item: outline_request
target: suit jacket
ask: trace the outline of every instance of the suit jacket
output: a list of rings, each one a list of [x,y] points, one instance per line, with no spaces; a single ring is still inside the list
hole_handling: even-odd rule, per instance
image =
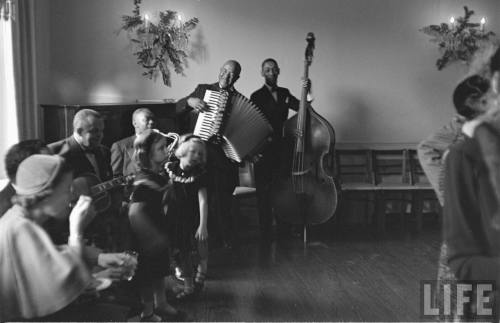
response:
[[[467,280],[485,280],[496,281],[497,289],[500,285],[500,236],[497,230],[493,227],[491,222],[498,209],[497,200],[490,179],[491,174],[488,169],[476,138],[466,138],[465,140],[451,147],[446,159],[444,201],[444,221],[443,228],[445,241],[448,245],[448,262],[458,279]]]
[[[111,149],[111,167],[113,172],[113,176],[125,176],[133,174],[138,170],[133,160],[134,148],[133,146],[136,135],[134,135],[123,139],[112,144]]]
[[[265,84],[261,88],[253,93],[250,98],[252,102],[256,104],[262,111],[271,124],[273,128],[276,137],[281,137],[283,125],[288,118],[289,108],[296,111],[298,110],[300,101],[294,96],[290,92],[287,88],[277,87],[277,102]]]
[[[48,145],[53,152],[65,158],[67,163],[73,168],[75,178],[85,173],[90,173],[98,175],[85,153],[73,136],[72,136],[62,140]],[[112,178],[112,170],[110,164],[110,152],[108,148],[102,145],[100,145],[95,152],[95,156],[100,175],[100,178],[103,182]]]
[[[286,165],[291,162],[287,160],[282,160],[284,143],[282,139],[283,135],[283,126],[288,117],[289,109],[298,110],[300,101],[291,94],[288,89],[281,87],[277,87],[277,102],[265,84],[262,87],[253,93],[249,99],[258,106],[269,121],[274,131],[273,136],[273,141],[264,148],[261,159],[256,163],[254,168],[257,187],[263,187],[270,183],[276,174],[276,170],[282,168],[289,169],[281,165]]]

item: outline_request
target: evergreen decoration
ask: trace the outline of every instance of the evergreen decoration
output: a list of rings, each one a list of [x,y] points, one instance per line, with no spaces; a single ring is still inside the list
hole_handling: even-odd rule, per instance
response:
[[[437,70],[442,70],[442,69],[453,62],[460,61],[468,65],[477,51],[492,43],[497,41],[495,35],[492,31],[485,32],[479,23],[471,23],[470,19],[474,12],[464,5],[465,17],[458,17],[450,27],[448,23],[442,23],[439,25],[431,25],[421,28],[420,31],[432,37],[429,42],[438,44],[439,51],[443,56],[436,61]]]
[[[188,56],[186,52],[191,30],[195,28],[199,21],[196,17],[185,22],[181,21],[177,12],[171,10],[159,11],[159,21],[156,25],[149,20],[141,16],[140,9],[141,0],[133,0],[134,8],[132,16],[126,15],[122,16],[123,23],[120,29],[126,31],[129,35],[131,40],[134,44],[135,50],[134,54],[137,58],[137,63],[145,69],[143,75],[154,80],[161,74],[163,82],[166,86],[171,86],[171,75],[170,68],[173,67],[176,73],[183,75],[184,68],[188,67],[187,60]]]

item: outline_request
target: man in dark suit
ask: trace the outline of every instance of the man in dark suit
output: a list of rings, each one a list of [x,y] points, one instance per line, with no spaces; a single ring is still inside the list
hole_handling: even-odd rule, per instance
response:
[[[60,141],[49,144],[49,147],[55,154],[62,155],[73,169],[75,178],[87,173],[93,174],[102,181],[112,178],[112,173],[110,165],[110,152],[108,148],[101,144],[104,128],[104,123],[100,114],[96,111],[89,109],[82,109],[75,114],[73,122],[73,135]]]
[[[154,114],[148,108],[140,108],[135,110],[132,117],[132,124],[135,130],[135,134],[114,143],[111,147],[111,165],[114,177],[130,175],[136,173],[136,168],[133,159],[134,148],[133,146],[136,136],[140,134],[147,129],[152,129],[154,126]]]
[[[137,136],[143,132],[144,130],[153,128],[154,124],[154,116],[151,110],[144,108],[140,108],[135,110],[132,116],[132,124],[135,130],[135,134],[125,138],[112,144],[111,149],[111,165],[114,177],[128,176],[136,173],[137,169],[133,159],[134,149],[134,142]],[[128,203],[131,192],[131,184],[130,186],[125,187],[122,194],[123,197],[120,209],[120,221],[118,221],[116,230],[119,232],[119,244],[123,246],[129,246],[130,229],[128,219]]]
[[[272,141],[263,151],[262,156],[256,164],[254,169],[255,175],[259,213],[259,221],[262,237],[267,240],[271,238],[271,232],[273,217],[269,197],[269,193],[270,185],[281,164],[280,160],[280,149],[282,145],[283,129],[284,122],[288,119],[288,114],[290,109],[298,111],[300,102],[296,97],[292,95],[288,89],[277,85],[278,78],[280,71],[278,64],[272,57],[264,60],[261,66],[261,74],[264,78],[265,83],[261,88],[253,93],[249,99],[258,106],[270,122],[274,131]],[[310,86],[310,80],[303,81],[303,86],[309,88]],[[282,224],[279,228],[283,228]]]
[[[223,241],[226,245],[231,243],[232,238],[230,234],[232,231],[232,221],[230,209],[232,201],[232,194],[239,181],[238,174],[238,164],[226,157],[221,147],[220,137],[214,136],[207,141],[207,167],[208,173],[209,215],[209,231],[211,236],[217,241]],[[235,82],[240,78],[241,66],[237,61],[229,60],[221,67],[218,78],[218,82],[211,84],[199,84],[191,94],[177,103],[177,112],[180,113],[186,112],[190,113],[190,122],[189,131],[193,132],[198,113],[207,110],[207,103],[203,101],[206,90],[210,90],[219,91],[223,90],[228,91],[230,95],[237,92],[234,87]]]
[[[57,154],[65,158],[67,162],[73,169],[74,179],[86,174],[96,176],[98,181],[105,181],[112,178],[112,172],[110,164],[110,152],[108,148],[101,144],[103,136],[104,122],[101,116],[97,111],[89,109],[82,109],[75,114],[73,121],[73,135],[60,141],[50,144],[49,147],[53,153]],[[117,221],[116,217],[117,211],[116,203],[112,208],[108,210],[106,216],[97,216],[87,230],[87,234],[97,243],[99,247],[108,248],[115,248],[113,238],[114,232],[112,231],[113,223]]]

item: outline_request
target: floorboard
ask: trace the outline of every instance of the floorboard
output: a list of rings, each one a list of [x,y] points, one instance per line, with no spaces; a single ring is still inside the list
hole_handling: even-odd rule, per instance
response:
[[[439,251],[440,233],[438,229],[431,229],[415,236],[402,236],[375,238],[362,232],[346,233],[325,238],[319,238],[305,246],[299,238],[292,238],[276,241],[270,244],[260,244],[257,238],[242,242],[239,248],[213,250],[211,254],[208,279],[204,290],[196,299],[177,304],[179,308],[185,310],[193,321],[420,321],[420,280],[435,280],[437,269],[436,265]]]

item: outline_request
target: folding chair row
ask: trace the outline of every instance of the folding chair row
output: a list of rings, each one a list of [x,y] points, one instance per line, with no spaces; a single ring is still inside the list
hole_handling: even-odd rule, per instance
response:
[[[343,149],[341,150],[336,150],[336,167],[335,174],[341,184],[342,190],[399,190],[432,189],[419,163],[416,150],[412,149],[396,149],[386,150],[364,149]]]

